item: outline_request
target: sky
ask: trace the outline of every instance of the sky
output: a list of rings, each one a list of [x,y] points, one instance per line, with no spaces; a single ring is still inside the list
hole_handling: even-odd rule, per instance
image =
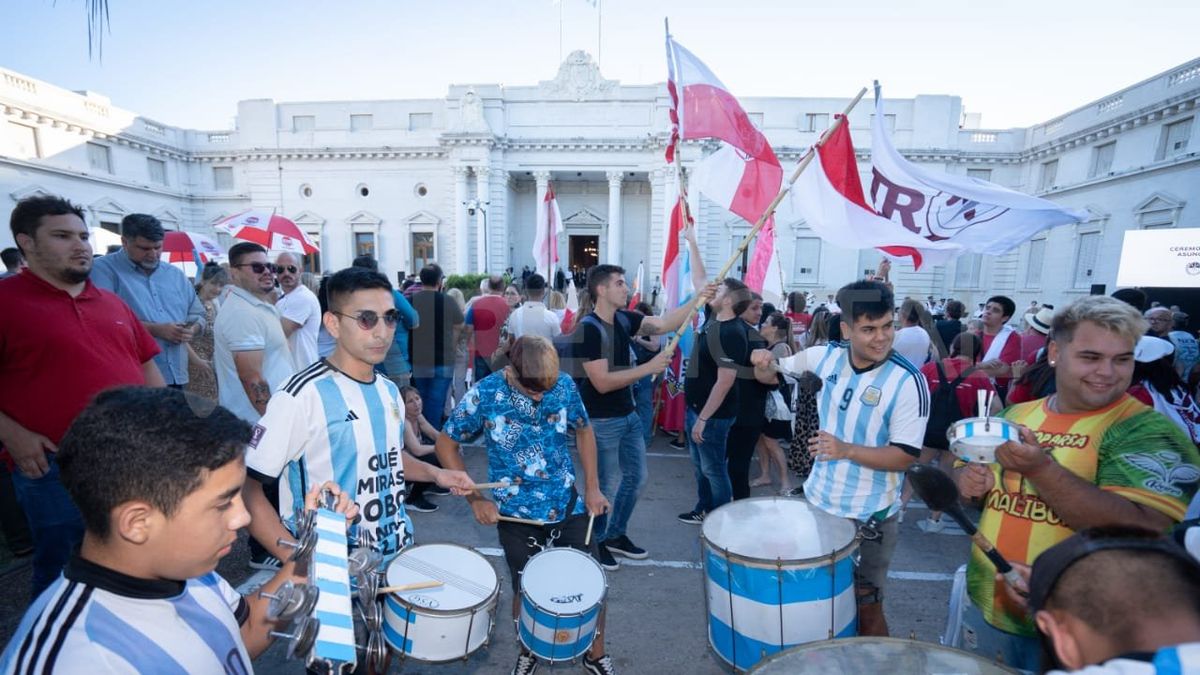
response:
[[[0,66],[72,90],[91,90],[108,96],[114,105],[171,125],[202,129],[231,129],[239,100],[257,98],[292,101],[443,98],[449,84],[492,83],[526,85],[553,78],[564,55],[581,48],[599,59],[602,76],[635,85],[666,80],[662,19],[669,18],[673,36],[705,62],[737,96],[849,97],[878,78],[889,98],[941,93],[961,96],[966,111],[982,113],[983,128],[1030,127],[1199,56],[1200,2],[1144,0],[1133,4],[1108,0],[999,0],[989,3],[967,0],[845,0],[831,4],[796,0],[337,0],[110,0],[110,30],[103,38],[102,58],[88,56],[85,0],[0,0]]]

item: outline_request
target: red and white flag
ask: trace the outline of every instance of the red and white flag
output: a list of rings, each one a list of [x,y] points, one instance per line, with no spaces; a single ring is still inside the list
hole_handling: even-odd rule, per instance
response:
[[[548,184],[545,198],[538,204],[536,222],[535,240],[532,251],[535,263],[535,270],[545,278],[547,282],[552,284],[559,260],[558,247],[558,234],[561,228],[561,217],[552,184]]]
[[[865,199],[848,124],[839,124],[823,145],[816,148],[814,161],[799,177],[780,206],[779,213],[793,213],[804,220],[821,239],[834,246],[852,249],[881,248],[885,253],[895,256],[911,255],[915,266],[919,269],[925,250],[954,254],[961,251],[961,245],[947,241],[929,241],[878,215]]]
[[[669,74],[668,88],[675,106],[671,113],[673,141],[676,136],[681,140],[712,138],[723,141],[721,147],[698,165],[692,182],[702,194],[752,224],[759,219],[779,192],[783,179],[783,169],[765,136],[751,121],[741,106],[725,86],[701,60],[680,45],[668,34],[666,38]],[[774,245],[773,222],[768,222],[762,231],[747,273],[746,281],[752,288],[761,289]]]
[[[578,294],[574,279],[569,279],[567,286],[567,290],[564,315],[560,326],[563,333],[569,333],[571,328],[575,322],[575,317],[579,312],[579,305]]]
[[[629,310],[635,309],[637,304],[642,301],[642,292],[644,281],[644,265],[643,261],[639,261],[637,271],[633,280],[633,284],[628,305]]]
[[[923,241],[916,251],[904,251],[899,254],[912,257],[916,267],[922,259],[929,264],[943,264],[956,255],[968,251],[991,255],[1000,255],[1016,247],[1043,229],[1079,221],[1087,217],[1086,213],[1063,208],[1050,201],[1028,195],[979,179],[930,171],[908,161],[894,148],[884,122],[885,118],[880,86],[875,82],[875,113],[872,126],[872,180],[870,190],[871,203],[875,211],[892,222],[897,229],[917,235]],[[953,242],[958,248],[945,249],[932,246],[935,242]]]

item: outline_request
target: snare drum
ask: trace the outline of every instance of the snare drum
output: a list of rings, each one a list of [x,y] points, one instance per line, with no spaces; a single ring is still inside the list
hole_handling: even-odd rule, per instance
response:
[[[607,590],[606,576],[598,563],[587,553],[568,547],[557,547],[543,550],[530,558],[520,575],[521,606],[517,633],[522,644],[537,657],[551,663],[574,660],[588,650],[596,636],[597,622]]]
[[[856,635],[856,610],[853,555],[857,549],[856,528],[849,520],[830,515],[799,498],[761,497],[733,501],[708,514],[702,526],[703,565],[705,572],[709,643],[719,657],[737,670],[747,669],[766,656],[804,642]]]
[[[1005,675],[1019,672],[985,660],[977,655],[935,644],[903,639],[871,637],[855,637],[849,639],[821,641],[793,648],[765,659],[749,672],[761,675],[811,675],[833,673],[951,673],[967,675]]]
[[[421,661],[439,663],[465,658],[487,642],[499,593],[499,581],[495,571],[485,558],[474,550],[459,545],[440,543],[415,546],[406,549],[388,565],[385,584],[395,586],[433,580],[444,582],[442,586],[388,594],[384,601],[384,636],[391,648],[403,658],[408,657]]]
[[[1019,440],[1019,431],[1016,425],[1002,418],[994,417],[972,417],[957,421],[946,430],[950,449],[954,455],[966,462],[985,463],[995,463],[995,449],[1009,440]]]

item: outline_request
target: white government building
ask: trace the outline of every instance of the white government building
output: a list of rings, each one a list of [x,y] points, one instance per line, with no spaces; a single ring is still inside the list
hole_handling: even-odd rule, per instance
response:
[[[437,260],[450,274],[530,266],[536,207],[552,180],[565,225],[559,248],[572,270],[601,261],[622,264],[631,273],[645,260],[648,286],[653,288],[664,250],[665,181],[675,180],[664,159],[669,101],[664,83],[631,85],[604,79],[588,53],[570,53],[554,78],[531,85],[452,85],[443,99],[279,103],[265,98],[239,102],[234,130],[188,130],[122,110],[96,92],[73,92],[0,68],[0,212],[6,214],[17,200],[36,193],[60,194],[85,207],[91,227],[115,231],[124,214],[155,213],[167,227],[211,233],[212,222],[250,207],[272,209],[293,219],[319,243],[323,252],[306,263],[314,271],[337,271],[359,254],[373,254],[391,278]],[[898,295],[956,297],[972,305],[992,292],[1007,293],[1023,308],[1032,300],[1061,304],[1101,283],[1113,290],[1124,231],[1137,228],[1200,227],[1200,141],[1192,141],[1200,100],[1200,58],[1027,128],[985,129],[957,96],[931,95],[886,100],[887,122],[903,155],[931,169],[978,177],[1090,212],[1088,221],[1047,231],[1003,257],[964,256],[948,265],[918,272],[900,266],[893,275]],[[877,265],[878,252],[836,249],[819,241],[802,222],[778,223],[777,240],[787,287],[825,295]],[[787,165],[792,165],[848,101],[840,98],[774,97],[740,99]],[[712,273],[727,258],[750,224],[706,201],[696,215],[706,265]],[[871,107],[867,100],[850,115],[863,177],[868,179]],[[714,146],[691,142],[683,149],[684,167],[693,165]],[[0,246],[12,245],[7,226],[0,233]]]

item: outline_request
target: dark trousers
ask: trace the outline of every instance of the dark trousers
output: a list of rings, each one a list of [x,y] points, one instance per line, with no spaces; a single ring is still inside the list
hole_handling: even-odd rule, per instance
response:
[[[728,471],[732,488],[732,496],[733,500],[744,499],[750,496],[750,467],[757,442],[762,432],[762,425],[747,426],[735,424],[730,429],[726,445],[727,453]]]
[[[28,553],[33,546],[33,541],[27,518],[17,499],[11,473],[4,464],[0,461],[0,527],[9,550],[14,553]]]
[[[83,524],[81,515],[69,496],[59,477],[58,465],[52,455],[47,457],[49,468],[47,473],[38,478],[29,478],[18,471],[11,475],[17,499],[26,515],[29,527],[33,535],[34,551],[32,563],[32,582],[31,597],[35,598],[58,577],[66,563],[83,538]]]

